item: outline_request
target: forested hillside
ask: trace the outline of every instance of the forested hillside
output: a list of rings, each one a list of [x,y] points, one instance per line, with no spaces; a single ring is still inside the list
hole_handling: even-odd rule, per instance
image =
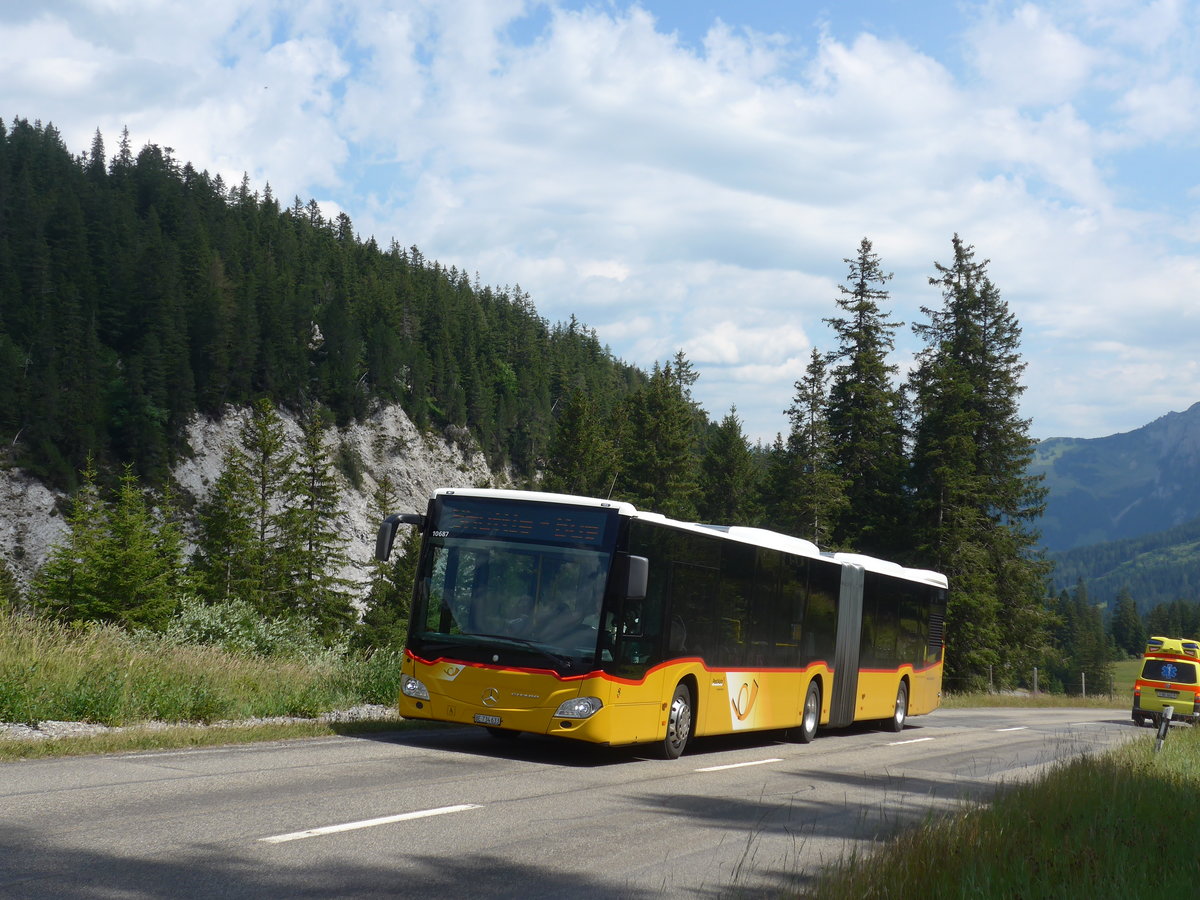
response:
[[[1050,555],[1055,564],[1054,581],[1059,588],[1070,588],[1083,581],[1093,602],[1111,605],[1123,590],[1135,600],[1139,613],[1181,599],[1194,603],[1200,600],[1200,517],[1171,529],[1126,539],[1081,547]]]
[[[575,323],[548,325],[519,287],[496,289],[423,257],[418,249],[359,240],[346,214],[327,221],[313,201],[282,206],[267,186],[261,194],[177,162],[170,149],[149,144],[135,155],[125,135],[110,160],[99,132],[89,152],[72,156],[53,127],[18,119],[0,130],[0,443],[20,466],[60,487],[73,487],[90,454],[103,470],[131,462],[142,477],[159,482],[182,447],[183,426],[195,413],[218,416],[227,405],[243,407],[262,397],[294,410],[320,405],[341,425],[362,416],[374,401],[399,402],[417,425],[456,429],[464,439],[473,436],[493,463],[529,473],[552,439],[554,404],[577,388],[605,413],[645,377],[612,357],[593,332]]]

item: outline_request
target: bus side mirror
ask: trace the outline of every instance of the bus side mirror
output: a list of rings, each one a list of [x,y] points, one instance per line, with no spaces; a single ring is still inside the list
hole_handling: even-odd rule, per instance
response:
[[[387,561],[391,552],[399,525],[404,524],[413,525],[423,530],[425,522],[425,517],[419,514],[411,513],[392,514],[384,519],[378,531],[375,558],[380,561]]]
[[[642,600],[647,596],[648,574],[648,558],[641,556],[631,556],[627,556],[627,575],[625,591],[625,599],[632,600]]]

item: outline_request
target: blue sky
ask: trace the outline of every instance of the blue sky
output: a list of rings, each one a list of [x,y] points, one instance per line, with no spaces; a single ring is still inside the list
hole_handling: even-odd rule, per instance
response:
[[[54,122],[72,151],[86,150],[98,128],[112,151],[126,126],[136,147],[153,142],[236,185],[245,174],[284,200],[316,198],[329,213],[347,212],[360,235],[400,243],[498,286],[519,284],[551,322],[578,316],[620,357],[647,368],[683,349],[701,375],[694,394],[714,419],[735,405],[750,438],[768,440],[788,427],[784,412],[812,349],[831,350],[827,318],[860,239],[868,236],[889,272],[892,317],[911,324],[940,299],[927,282],[957,233],[974,246],[1024,329],[1024,409],[1034,437],[1094,437],[1126,431],[1200,400],[1200,172],[1200,18],[1197,0],[921,3],[897,0],[840,3],[478,0],[288,0],[211,0],[202,7],[172,0],[0,0],[0,115]],[[906,368],[917,346],[906,327],[899,332],[894,362]]]

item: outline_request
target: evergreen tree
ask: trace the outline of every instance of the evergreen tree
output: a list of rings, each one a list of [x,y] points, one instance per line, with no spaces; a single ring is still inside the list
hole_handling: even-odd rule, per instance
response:
[[[289,526],[288,486],[295,476],[296,454],[288,448],[282,422],[270,401],[262,398],[254,404],[240,430],[238,442],[228,446],[214,491],[202,509],[198,565],[210,600],[240,600],[251,603],[262,615],[274,617],[291,611],[292,566],[298,554],[284,542]]]
[[[211,602],[240,601],[248,603],[259,596],[260,579],[256,563],[259,557],[254,524],[253,487],[245,454],[237,444],[230,444],[223,453],[221,471],[209,496],[199,509],[200,535],[193,566],[205,598]]]
[[[252,493],[248,499],[254,535],[252,547],[251,570],[256,583],[253,597],[244,598],[256,603],[264,614],[276,616],[290,611],[292,548],[287,543],[291,513],[289,506],[289,489],[297,464],[296,453],[288,447],[283,423],[270,400],[261,397],[253,405],[239,436],[247,469],[244,482],[250,486]]]
[[[786,473],[780,479],[779,519],[785,531],[813,542],[822,547],[833,547],[835,524],[848,506],[846,478],[838,470],[826,416],[828,375],[824,358],[814,347],[803,379],[796,382],[793,404],[786,410],[791,426],[786,446]]]
[[[415,569],[420,540],[417,528],[407,528],[400,544],[394,548],[391,557],[387,561],[373,560],[370,584],[364,606],[362,621],[353,633],[351,640],[352,646],[371,651],[384,648],[402,646],[406,635],[412,588],[412,575]],[[398,493],[390,477],[385,474],[380,480],[372,496],[370,511],[372,521],[379,523],[398,508]]]
[[[610,429],[586,391],[581,388],[573,391],[564,404],[557,421],[556,430],[549,447],[543,484],[546,490],[586,496],[608,497],[613,487],[617,462]]]
[[[728,524],[746,524],[757,519],[756,504],[757,476],[755,462],[734,406],[715,429],[710,434],[700,468],[700,490],[699,513],[703,521]]]
[[[694,519],[697,489],[695,444],[700,414],[692,399],[691,387],[698,377],[680,350],[672,364],[656,365],[648,384],[632,396],[627,405],[627,424],[621,449],[623,467],[618,477],[617,493],[640,508],[655,511],[681,519]]]
[[[904,456],[901,391],[892,385],[899,368],[886,361],[894,346],[894,332],[902,323],[893,322],[881,308],[889,296],[883,286],[893,276],[884,273],[870,241],[863,237],[856,257],[843,260],[850,266],[846,285],[840,285],[836,302],[843,315],[825,320],[833,329],[838,344],[827,360],[833,365],[825,416],[832,464],[844,481],[846,502],[834,529],[837,544],[881,556],[893,556],[900,542],[900,518],[906,461]]]
[[[1129,656],[1141,656],[1148,640],[1140,617],[1137,612],[1135,601],[1127,587],[1123,587],[1116,598],[1110,625],[1111,636],[1119,651]]]
[[[55,617],[70,621],[113,621],[116,613],[109,598],[103,595],[104,571],[111,543],[107,531],[107,513],[96,481],[97,473],[90,458],[81,473],[83,483],[72,498],[70,511],[66,519],[67,530],[62,539],[53,546],[45,562],[35,575],[32,590],[34,605]]]
[[[1146,614],[1146,631],[1149,636],[1156,636],[1178,638],[1200,639],[1200,604],[1176,600],[1169,603],[1158,604]]]
[[[324,640],[331,640],[354,623],[355,611],[351,601],[350,582],[339,574],[349,563],[346,547],[348,540],[337,504],[339,489],[330,458],[324,446],[325,421],[318,410],[313,410],[304,418],[301,448],[293,477],[285,482],[285,493],[279,500],[285,511],[276,553],[288,560],[290,590],[285,602],[289,610],[299,614]]]
[[[101,621],[161,631],[179,603],[183,574],[182,540],[174,524],[153,512],[131,466],[126,466],[114,505],[103,501],[95,484],[95,472],[90,467],[83,472],[84,484],[73,506],[67,539],[56,547],[38,574],[35,588],[39,605],[57,617],[73,621]]]
[[[179,603],[184,569],[182,536],[174,523],[155,514],[149,506],[144,492],[131,466],[127,465],[110,518],[109,529],[113,547],[107,568],[107,592],[123,606],[121,619],[126,623],[162,630]]]
[[[941,290],[944,303],[940,309],[923,308],[930,321],[913,329],[925,342],[910,380],[915,420],[911,481],[914,517],[911,529],[917,563],[946,573],[951,585],[947,624],[947,679],[955,690],[979,685],[989,669],[1004,661],[1011,672],[1023,672],[1045,648],[1048,624],[1041,599],[1048,565],[1034,553],[1037,536],[1031,524],[1042,513],[1045,492],[1039,479],[1026,474],[1034,444],[1018,409],[1024,365],[1019,354],[1020,328],[974,251],[956,235],[953,239],[954,261],[949,267],[938,264],[930,283]]]
[[[1068,662],[1068,669],[1064,681],[1068,693],[1080,693],[1086,690],[1090,693],[1108,692],[1111,684],[1112,670],[1108,643],[1104,628],[1100,609],[1089,601],[1085,584],[1080,580],[1073,595],[1066,597],[1066,591],[1060,601],[1066,626],[1065,656]]]
[[[792,496],[795,474],[795,459],[789,451],[781,433],[776,433],[774,440],[767,448],[757,448],[762,457],[763,475],[759,482],[756,507],[761,511],[757,524],[762,527],[789,534],[799,534],[799,527],[790,516],[790,510],[785,511],[785,504]]]

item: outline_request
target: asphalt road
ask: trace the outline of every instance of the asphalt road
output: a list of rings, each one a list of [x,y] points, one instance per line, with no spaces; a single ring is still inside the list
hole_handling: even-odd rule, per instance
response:
[[[810,746],[780,742],[775,735],[697,740],[677,762],[646,759],[633,749],[605,749],[530,737],[500,742],[480,729],[447,729],[204,749],[0,764],[0,898],[283,897],[401,897],[610,898],[770,896],[851,849],[863,849],[934,810],[950,810],[1061,759],[1152,731],[1135,729],[1122,712],[1102,710],[940,710],[895,734],[858,727],[820,734]]]

